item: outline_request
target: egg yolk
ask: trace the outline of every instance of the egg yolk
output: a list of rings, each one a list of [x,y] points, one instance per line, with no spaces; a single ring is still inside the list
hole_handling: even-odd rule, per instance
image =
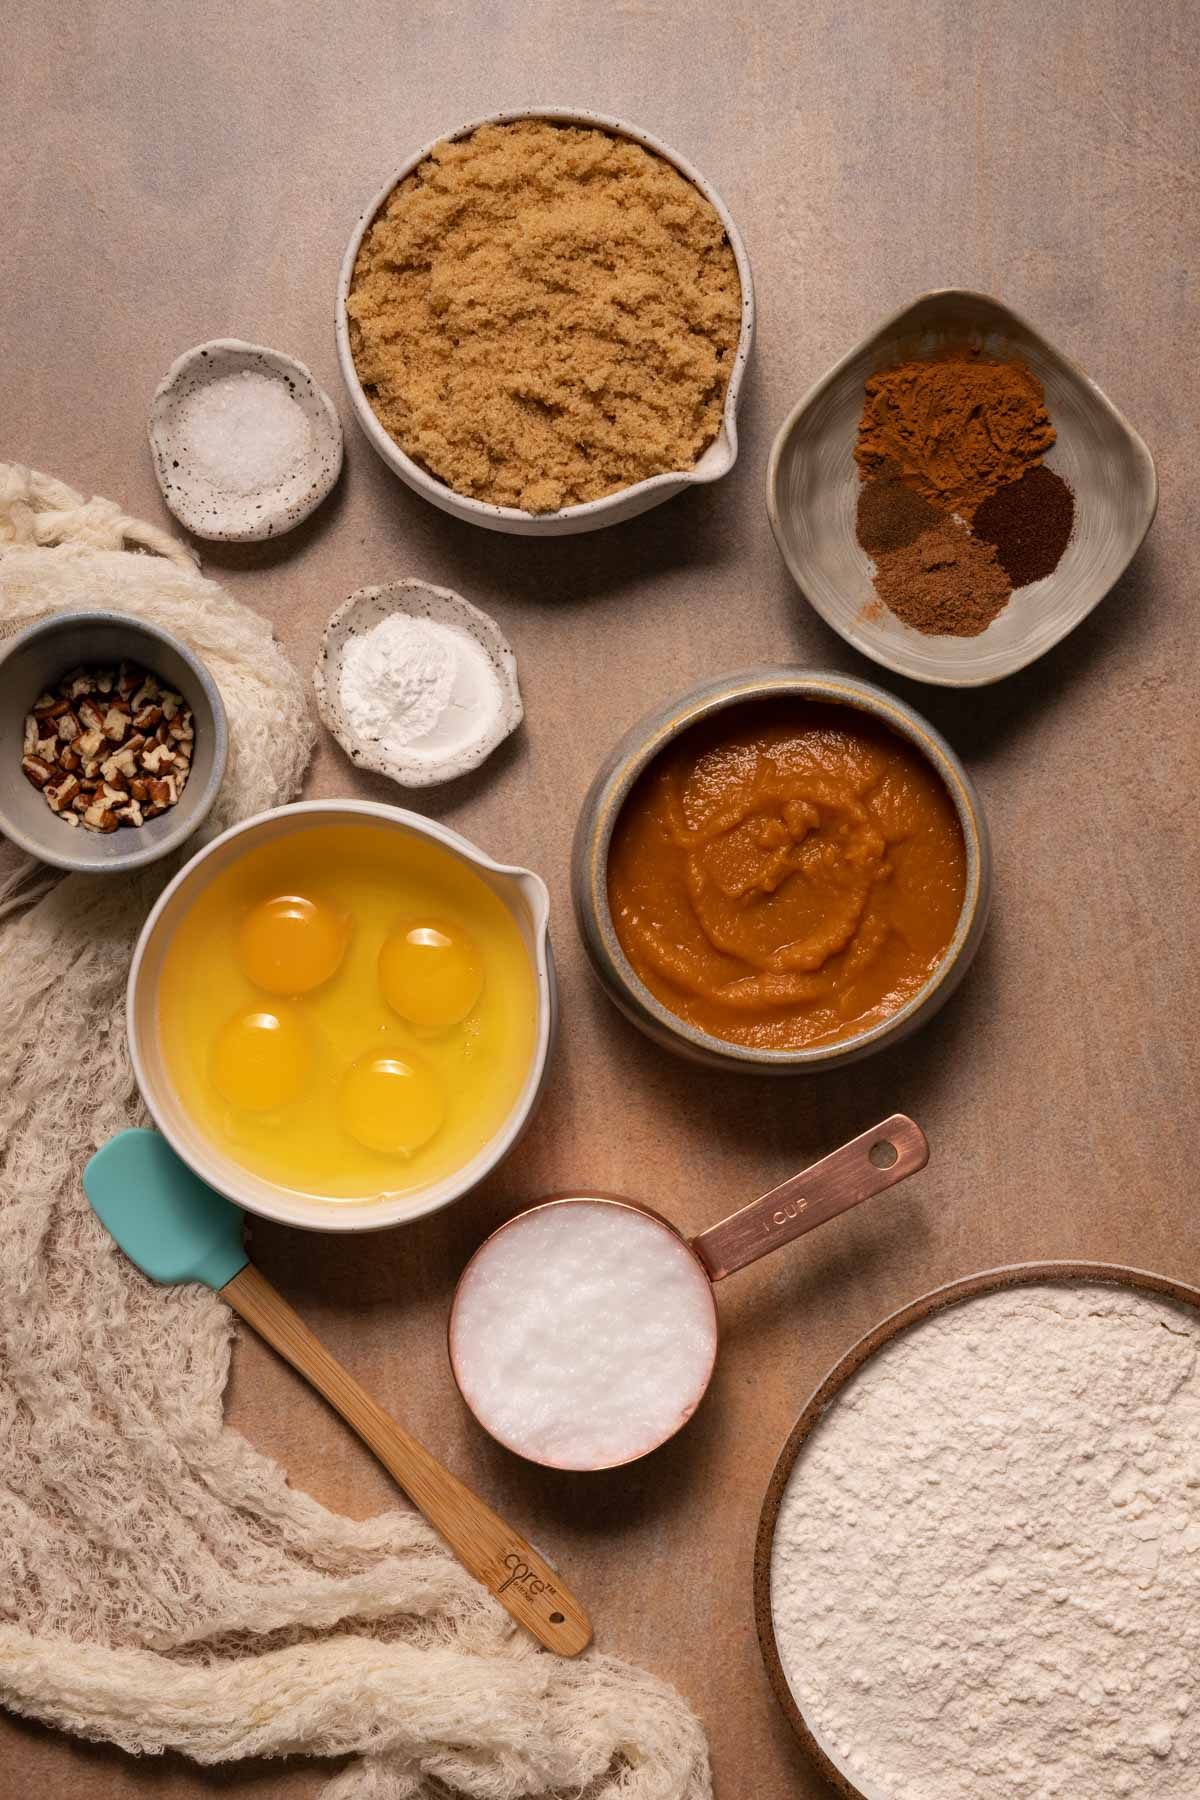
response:
[[[301,1021],[283,1009],[264,1010],[248,1009],[234,1014],[220,1030],[212,1048],[211,1075],[218,1092],[231,1105],[252,1112],[270,1111],[289,1102],[301,1091],[310,1070],[310,1050]]]
[[[339,1110],[343,1127],[363,1146],[381,1153],[411,1155],[434,1137],[445,1119],[445,1094],[435,1074],[424,1062],[407,1053],[363,1056],[347,1070],[340,1089]]]
[[[273,994],[292,996],[308,992],[326,982],[337,971],[346,949],[349,934],[347,921],[327,905],[297,894],[273,897],[253,907],[242,922],[238,937],[238,958],[244,972],[254,984]]]
[[[400,927],[386,939],[380,952],[378,970],[381,989],[388,1004],[410,1024],[442,1030],[463,1021],[478,1003],[484,984],[483,964],[473,940],[461,927],[446,923],[419,922]]]

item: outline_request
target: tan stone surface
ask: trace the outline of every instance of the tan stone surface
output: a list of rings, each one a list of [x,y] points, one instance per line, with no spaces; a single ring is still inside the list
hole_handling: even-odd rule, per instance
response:
[[[266,1271],[382,1399],[560,1560],[591,1603],[601,1642],[674,1680],[709,1724],[720,1800],[824,1795],[791,1740],[761,1672],[751,1613],[751,1546],[761,1494],[788,1425],[828,1363],[881,1315],[937,1283],[995,1263],[1051,1256],[1103,1257],[1200,1278],[1200,1220],[1194,1207],[1197,563],[1195,543],[1196,46],[1189,0],[1143,9],[1001,0],[998,4],[668,0],[357,3],[9,0],[0,77],[3,278],[0,282],[0,452],[162,518],[144,435],[149,396],[174,355],[211,334],[237,334],[300,355],[337,398],[349,434],[345,479],[311,522],[276,545],[206,550],[205,568],[267,617],[306,667],[327,614],[358,584],[416,572],[494,611],[519,656],[529,725],[483,772],[416,802],[489,848],[544,872],[553,889],[564,1020],[553,1082],[536,1130],[495,1180],[452,1213],[380,1239],[319,1239],[258,1227],[253,1248]],[[837,1076],[785,1086],[697,1074],[646,1044],[588,982],[567,904],[567,860],[577,803],[605,746],[646,708],[704,676],[773,658],[875,674],[822,626],[793,588],[773,545],[762,500],[768,442],[789,405],[869,326],[924,288],[949,282],[994,290],[1078,358],[1147,437],[1164,479],[1160,518],[1145,552],[1095,616],[1032,671],[970,696],[915,687],[879,673],[943,728],[978,776],[998,852],[994,922],[969,982],[938,1020],[911,1044]],[[760,338],[744,404],[744,454],[731,478],[604,535],[541,544],[494,537],[442,517],[398,485],[352,428],[331,340],[335,274],[355,212],[410,147],[480,111],[548,98],[623,114],[676,144],[715,181],[744,230],[759,285]],[[914,1113],[934,1144],[928,1173],[723,1289],[724,1353],[711,1399],[677,1445],[635,1469],[591,1480],[536,1473],[488,1445],[463,1417],[447,1376],[442,1327],[455,1274],[487,1228],[527,1199],[576,1182],[636,1193],[696,1229],[894,1107]],[[309,1796],[320,1785],[314,1765],[197,1771],[176,1761],[141,1763],[6,1719],[0,1722],[0,1797]],[[365,1515],[395,1498],[369,1458],[270,1354],[247,1342],[236,1353],[230,1418],[324,1502]],[[309,791],[397,797],[323,745]]]

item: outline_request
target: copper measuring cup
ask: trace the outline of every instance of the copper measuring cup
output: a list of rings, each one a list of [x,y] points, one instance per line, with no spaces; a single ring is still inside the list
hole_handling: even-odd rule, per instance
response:
[[[667,1441],[691,1416],[710,1384],[719,1342],[719,1320],[713,1284],[920,1171],[928,1162],[929,1146],[922,1129],[907,1115],[894,1114],[689,1241],[667,1218],[640,1203],[617,1196],[585,1193],[554,1196],[514,1216],[489,1236],[466,1265],[456,1287],[449,1318],[448,1339],[451,1370],[465,1404],[489,1435],[495,1435],[473,1406],[461,1379],[456,1349],[456,1325],[460,1297],[471,1270],[497,1238],[536,1214],[551,1208],[600,1205],[634,1211],[656,1222],[687,1248],[704,1277],[713,1309],[713,1358],[690,1406],[662,1437],[622,1461],[635,1461]],[[543,1467],[578,1467],[533,1457],[511,1442],[505,1446]],[[619,1462],[585,1464],[588,1469],[619,1466]]]

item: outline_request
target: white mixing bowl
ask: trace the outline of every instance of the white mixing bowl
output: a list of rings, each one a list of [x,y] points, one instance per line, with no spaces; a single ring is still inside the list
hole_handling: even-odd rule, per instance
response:
[[[755,314],[752,274],[743,239],[719,194],[683,156],[652,135],[616,117],[572,109],[528,107],[488,114],[436,139],[411,155],[368,204],[356,223],[341,266],[336,309],[336,342],[342,374],[359,424],[378,456],[410,487],[442,511],[487,529],[509,534],[544,537],[575,534],[611,525],[646,511],[687,488],[716,481],[733,467],[738,449],[736,414],[742,380],[753,342]],[[465,138],[482,126],[533,118],[594,128],[634,141],[675,167],[702,194],[720,218],[735,259],[742,293],[741,328],[725,395],[722,427],[691,470],[664,472],[596,500],[541,514],[486,503],[456,492],[408,456],[377,419],[360,381],[351,351],[346,303],[362,238],[398,183],[425,161],[440,142]]]
[[[424,1216],[450,1204],[483,1179],[512,1148],[532,1116],[542,1089],[556,1025],[556,985],[548,930],[549,896],[543,880],[527,870],[498,864],[462,837],[442,825],[405,810],[369,802],[338,800],[302,803],[263,813],[231,828],[200,852],[169,884],[148,918],[133,955],[127,993],[128,1042],[138,1086],[155,1122],[178,1155],[209,1185],[251,1212],[287,1224],[331,1232],[376,1230]],[[166,953],[177,926],[202,891],[222,872],[247,853],[268,842],[319,826],[366,823],[436,843],[470,866],[503,902],[521,931],[536,980],[538,1016],[532,1057],[522,1088],[502,1126],[467,1164],[440,1180],[404,1194],[358,1200],[331,1200],[302,1194],[250,1172],[214,1145],[185,1111],[166,1068],[158,1021],[158,991]]]

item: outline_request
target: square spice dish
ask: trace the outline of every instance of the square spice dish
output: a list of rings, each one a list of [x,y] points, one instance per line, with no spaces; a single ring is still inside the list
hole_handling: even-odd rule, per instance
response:
[[[929,293],[885,323],[830,371],[792,412],[775,439],[768,471],[768,508],[777,541],[793,577],[817,612],[854,647],[897,673],[940,685],[971,686],[994,682],[1036,660],[1078,625],[1124,572],[1152,523],[1158,494],[1153,459],[1139,436],[1085,374],[1000,301],[960,289]],[[915,477],[908,457],[902,495],[895,490],[897,441],[881,431],[863,456],[859,433],[868,391],[916,364],[954,365],[965,360],[979,371],[1000,364],[1005,431],[1014,429],[1013,402],[1025,371],[1042,394],[1053,437],[1048,441],[1031,404],[1023,457],[998,460],[991,485],[960,494],[946,491],[932,520],[937,495]],[[921,629],[891,610],[916,591]],[[1073,497],[1075,518],[1063,547],[1063,484]],[[882,489],[861,506],[861,473]],[[974,560],[968,579],[955,580],[955,559]],[[1056,547],[1062,554],[1049,573],[1043,572]]]

